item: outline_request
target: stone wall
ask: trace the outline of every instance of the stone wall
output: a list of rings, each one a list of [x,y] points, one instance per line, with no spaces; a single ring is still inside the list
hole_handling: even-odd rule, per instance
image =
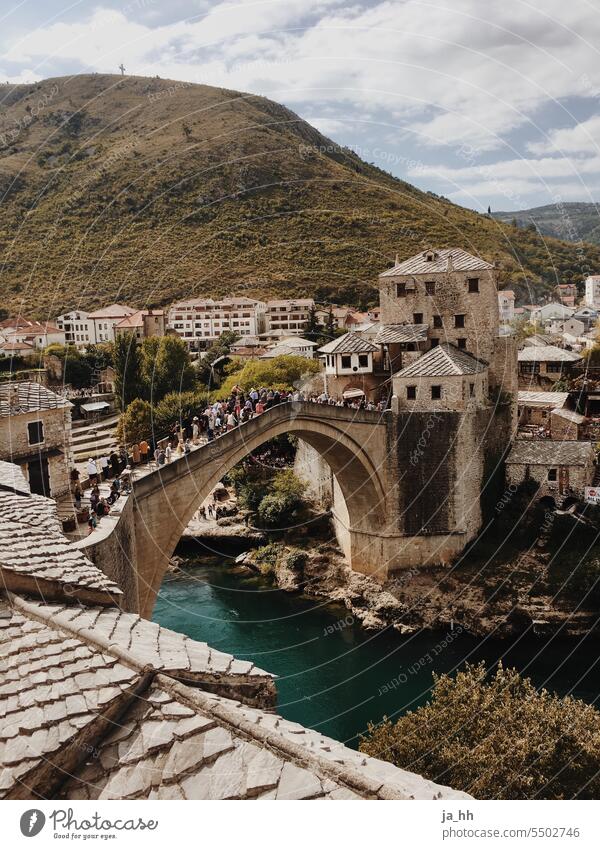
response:
[[[0,459],[15,463],[21,466],[25,476],[29,481],[28,458],[47,458],[50,484],[50,496],[57,498],[69,491],[70,479],[70,472],[73,462],[71,444],[71,411],[69,407],[41,410],[0,418]],[[44,440],[41,445],[29,445],[28,424],[42,420]]]
[[[422,323],[429,325],[429,335],[454,344],[461,338],[467,338],[467,351],[489,363],[492,359],[499,320],[495,272],[489,269],[470,272],[460,272],[456,271],[415,276],[409,275],[384,276],[379,278],[381,320],[383,324],[413,323],[416,313],[422,314]],[[410,291],[403,297],[397,297],[397,283],[405,283],[416,286],[414,293]],[[468,293],[467,278],[479,278],[479,293]],[[453,318],[457,314],[465,314],[465,328],[455,328]],[[426,280],[436,281],[436,295],[427,295],[425,287]],[[439,314],[444,320],[444,327],[433,328],[433,318]]]
[[[140,608],[139,597],[138,578],[140,571],[138,567],[136,547],[136,532],[134,512],[135,508],[133,496],[119,498],[108,516],[104,517],[96,530],[88,537],[72,544],[83,551],[87,557],[123,590],[122,608],[127,611],[138,612]]]
[[[535,481],[541,485],[536,496],[541,497],[548,495],[555,497],[559,494],[559,466],[509,463],[507,467],[507,482],[516,486],[528,479]],[[568,486],[579,496],[583,496],[584,488],[592,485],[595,466],[591,463],[587,466],[568,466]],[[550,469],[557,469],[556,481],[548,481],[548,473]]]

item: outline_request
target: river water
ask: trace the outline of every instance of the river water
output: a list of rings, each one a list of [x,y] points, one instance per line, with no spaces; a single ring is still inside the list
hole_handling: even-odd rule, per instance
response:
[[[599,644],[591,639],[580,640],[517,638],[510,642],[475,638],[455,628],[454,632],[423,632],[405,637],[392,630],[368,633],[355,624],[347,609],[275,590],[267,581],[232,566],[230,560],[210,561],[187,558],[181,574],[165,578],[154,612],[154,621],[255,664],[278,675],[279,713],[356,748],[368,722],[379,722],[385,715],[393,719],[425,702],[432,685],[432,672],[453,672],[464,662],[484,660],[490,665],[502,658],[505,665],[517,667],[537,684],[562,695],[570,693],[591,703],[600,697]]]

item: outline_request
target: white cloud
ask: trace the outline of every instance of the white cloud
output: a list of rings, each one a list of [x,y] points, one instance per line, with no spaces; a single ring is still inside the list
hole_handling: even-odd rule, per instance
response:
[[[187,18],[164,23],[163,7],[154,27],[149,14],[134,22],[124,6],[116,10],[99,7],[77,22],[60,22],[23,34],[0,59],[0,66],[15,68],[12,79],[39,77],[58,67],[114,72],[122,60],[130,72],[212,84],[266,95],[282,101],[306,115],[318,115],[319,127],[333,136],[344,127],[360,132],[360,120],[367,116],[376,123],[363,127],[358,144],[379,134],[387,147],[420,146],[429,157],[437,151],[444,164],[417,174],[452,183],[462,180],[482,191],[495,180],[513,181],[519,189],[561,180],[571,185],[600,172],[597,146],[600,116],[569,129],[576,122],[564,105],[573,96],[597,97],[600,92],[600,16],[592,3],[546,0],[536,8],[524,0],[510,0],[503,4],[482,4],[480,0],[438,0],[435,4],[418,0],[384,0],[347,6],[347,0],[243,0],[234,3],[214,2],[203,17],[197,14],[202,7],[189,0]],[[538,138],[528,146],[529,156],[521,160],[507,146],[508,136],[524,126]],[[475,149],[478,159],[487,153],[504,159],[488,170],[460,160],[456,153],[464,143]],[[567,129],[547,130],[542,109],[550,104]],[[572,158],[557,158],[556,152],[568,153]],[[186,6],[178,0],[177,13]]]

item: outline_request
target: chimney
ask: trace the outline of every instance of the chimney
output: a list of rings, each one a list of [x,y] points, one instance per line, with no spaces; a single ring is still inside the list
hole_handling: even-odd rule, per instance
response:
[[[396,253],[395,258],[395,266],[399,265],[399,255],[400,254]]]
[[[453,261],[453,257],[451,253],[448,255],[447,266],[447,272],[449,273],[453,271],[454,270]]]

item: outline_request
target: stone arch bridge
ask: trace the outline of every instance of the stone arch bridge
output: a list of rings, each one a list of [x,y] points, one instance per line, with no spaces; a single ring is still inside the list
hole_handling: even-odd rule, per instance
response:
[[[445,561],[462,548],[470,535],[465,485],[460,483],[460,452],[466,430],[459,414],[447,413],[442,423],[432,429],[426,413],[399,414],[364,411],[304,402],[282,403],[201,447],[137,480],[117,522],[108,534],[96,534],[80,543],[90,558],[125,590],[125,607],[149,618],[170,559],[187,524],[212,489],[232,467],[269,440],[283,433],[293,433],[310,446],[331,469],[338,485],[333,514],[338,539],[351,568],[384,580],[390,571],[427,562]],[[427,451],[419,453],[419,463],[413,463],[415,450],[427,432]],[[479,527],[479,490],[474,521]],[[480,473],[481,463],[472,457]],[[453,440],[449,428],[457,435]]]

